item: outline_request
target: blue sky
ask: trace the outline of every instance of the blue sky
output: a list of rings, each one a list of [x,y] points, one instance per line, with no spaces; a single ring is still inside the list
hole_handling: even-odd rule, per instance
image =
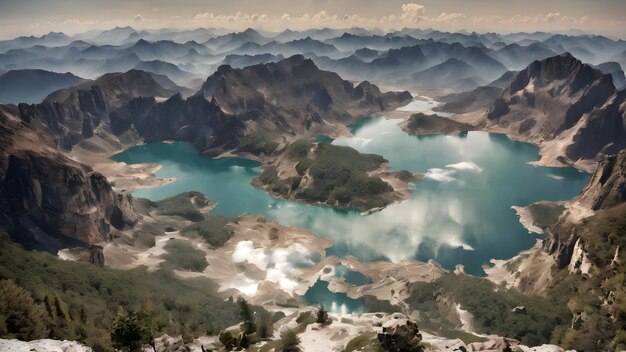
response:
[[[51,31],[62,31],[70,33],[128,25],[139,28],[153,28],[174,27],[178,28],[221,27],[235,30],[251,27],[277,31],[287,28],[300,29],[316,27],[328,27],[343,28],[352,26],[377,27],[387,30],[405,27],[432,28],[451,31],[461,29],[481,31],[509,32],[516,31],[560,31],[579,30],[591,33],[599,33],[622,37],[626,37],[626,0],[532,0],[516,1],[494,0],[419,0],[412,2],[404,0],[268,0],[264,1],[256,0],[109,0],[105,1],[87,0],[0,0],[0,22],[3,37],[25,34],[41,34]]]

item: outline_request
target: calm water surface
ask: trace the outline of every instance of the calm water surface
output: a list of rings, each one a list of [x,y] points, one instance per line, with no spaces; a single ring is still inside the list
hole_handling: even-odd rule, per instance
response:
[[[457,264],[463,264],[467,272],[477,275],[484,274],[480,265],[492,258],[505,259],[533,246],[535,238],[522,227],[511,206],[523,206],[539,200],[567,200],[579,194],[590,175],[571,168],[532,167],[528,162],[538,160],[538,149],[532,145],[509,140],[506,136],[481,132],[471,132],[453,136],[440,135],[417,137],[406,134],[397,125],[399,121],[380,118],[365,118],[352,126],[353,137],[322,141],[352,147],[364,153],[374,153],[384,156],[395,170],[403,169],[424,173],[426,178],[413,183],[415,187],[410,200],[392,205],[379,212],[363,217],[356,211],[334,209],[275,199],[250,185],[252,179],[260,172],[259,163],[237,158],[207,159],[199,156],[193,147],[184,143],[155,143],[133,147],[115,156],[114,160],[129,163],[157,163],[163,166],[157,173],[158,177],[175,177],[177,181],[160,187],[136,190],[134,196],[158,200],[187,191],[200,191],[218,203],[215,213],[224,215],[259,214],[285,224],[309,229],[319,235],[331,237],[335,243],[327,253],[341,256],[352,255],[364,260],[387,260],[396,262],[409,258],[423,260],[434,259],[450,270]],[[342,306],[349,311],[361,311],[360,302],[329,292],[323,282],[318,282],[303,298],[330,307]],[[412,102],[405,110],[430,112],[436,104],[432,99]]]

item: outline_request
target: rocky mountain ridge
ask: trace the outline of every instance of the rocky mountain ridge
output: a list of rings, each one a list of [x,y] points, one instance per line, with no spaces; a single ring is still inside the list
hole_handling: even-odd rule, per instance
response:
[[[35,128],[19,119],[19,110],[9,107],[1,107],[0,120],[0,130],[2,130],[2,142],[0,194],[0,225],[17,241],[29,248],[49,251],[55,253],[58,249],[70,246],[82,246],[103,241],[109,241],[122,230],[132,226],[140,219],[135,213],[129,196],[116,194],[106,178],[89,167],[70,159],[57,149],[54,136],[44,129]]]
[[[483,121],[485,128],[505,131],[515,137],[531,141],[542,146],[542,157],[563,163],[572,164],[580,160],[597,160],[603,155],[616,153],[626,145],[626,130],[624,126],[624,93],[615,90],[611,77],[575,58],[569,52],[561,55],[534,62],[516,76],[510,84],[487,110]]]
[[[223,66],[214,74],[208,78],[196,95],[185,100],[179,94],[161,103],[144,99],[137,99],[111,115],[112,123],[117,126],[116,133],[123,133],[132,127],[147,141],[172,139],[190,142],[199,150],[212,155],[231,150],[259,155],[272,153],[279,144],[290,138],[307,137],[326,133],[333,134],[359,117],[387,110],[411,99],[409,92],[394,93],[381,93],[378,87],[366,81],[356,86],[342,79],[335,73],[320,70],[312,61],[299,55],[275,63],[259,64],[240,69]]]
[[[269,155],[283,139],[283,135],[314,134],[344,126],[361,116],[378,112],[397,105],[411,98],[409,93],[381,93],[377,87],[367,82],[355,86],[333,73],[321,71],[309,60],[297,56],[277,63],[263,64],[237,70],[227,67],[209,78],[199,93],[185,100],[179,93],[163,102],[157,102],[158,97],[168,96],[173,90],[160,85],[151,74],[136,70],[105,75],[97,80],[52,93],[41,103],[0,106],[0,116],[4,134],[1,142],[6,146],[1,162],[3,179],[1,185],[1,225],[21,242],[31,247],[54,251],[66,245],[85,245],[110,240],[136,223],[139,218],[128,197],[115,193],[107,180],[89,167],[68,158],[63,150],[95,136],[114,139],[116,135],[127,133],[136,134],[148,142],[174,139],[190,142],[202,152],[212,148],[220,151],[233,150],[259,155]],[[209,101],[206,97],[210,87],[214,88]]]

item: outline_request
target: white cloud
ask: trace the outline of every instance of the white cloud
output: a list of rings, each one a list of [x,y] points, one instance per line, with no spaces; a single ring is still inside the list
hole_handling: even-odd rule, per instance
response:
[[[425,16],[425,7],[416,3],[406,3],[401,6],[402,12],[400,18],[405,21],[414,23],[419,22],[423,20]]]
[[[427,16],[427,10],[423,5],[413,2],[406,2],[397,8],[395,13],[382,16],[364,16],[357,13],[333,13],[327,9],[313,14],[306,13],[296,16],[287,12],[275,15],[269,15],[265,13],[247,13],[242,11],[232,14],[223,14],[212,12],[199,12],[189,17],[168,14],[160,8],[152,8],[153,16],[146,18],[140,14],[126,18],[119,18],[107,20],[85,19],[69,19],[61,22],[15,23],[14,26],[31,29],[31,34],[38,32],[44,33],[52,29],[66,32],[70,34],[97,28],[102,29],[130,25],[145,28],[195,28],[199,26],[208,26],[233,30],[240,30],[249,27],[278,31],[288,28],[296,30],[302,30],[316,27],[345,28],[356,26],[367,28],[380,28],[384,30],[399,29],[403,27],[431,27],[442,30],[451,31],[462,29],[499,32],[544,30],[549,31],[563,31],[575,28],[583,30],[588,29],[593,32],[619,32],[618,28],[626,28],[626,21],[606,20],[596,17],[572,17],[560,12],[553,12],[535,15],[517,15],[508,17],[487,14],[480,16],[472,16],[458,12],[443,12]],[[154,13],[158,13],[158,17],[154,17]]]
[[[459,13],[450,13],[442,12],[438,17],[434,18],[435,23],[436,22],[445,23],[454,23],[467,17],[463,14]]]

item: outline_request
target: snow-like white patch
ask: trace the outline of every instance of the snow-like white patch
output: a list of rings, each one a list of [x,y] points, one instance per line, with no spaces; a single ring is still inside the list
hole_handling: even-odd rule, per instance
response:
[[[455,306],[456,311],[461,322],[461,329],[466,332],[473,333],[473,330],[472,326],[473,322],[473,318],[472,314],[468,311],[461,308],[461,305],[457,303]]]
[[[30,352],[34,351],[39,352],[92,352],[92,349],[75,341],[64,341],[48,339],[35,340],[27,342],[13,339],[11,340],[0,339],[0,351],[5,352]]]
[[[421,96],[417,96],[414,100],[407,104],[396,109],[396,111],[403,112],[413,112],[411,113],[421,112],[427,114],[436,114],[440,116],[446,117],[450,117],[454,115],[454,114],[443,112],[436,112],[432,110],[440,104],[440,103],[429,97]]]
[[[454,171],[440,168],[431,168],[425,173],[424,177],[430,179],[443,183],[448,183],[453,181],[456,179],[452,176],[454,175]]]
[[[361,147],[361,148],[366,146],[370,143],[371,143],[373,139],[369,138],[366,138],[354,137],[351,142],[353,142],[351,144],[356,147]]]
[[[312,254],[310,250],[298,243],[291,244],[287,247],[274,249],[254,248],[253,241],[239,241],[232,255],[233,262],[238,263],[242,263],[247,262],[256,266],[266,272],[266,280],[276,283],[284,290],[288,292],[293,292],[299,285],[297,280],[298,272],[294,264],[303,263],[312,265],[314,264],[310,258]]]
[[[476,164],[472,162],[465,161],[446,165],[445,168],[431,168],[425,173],[424,177],[430,179],[443,183],[447,183],[456,180],[455,175],[462,171],[467,171],[480,173],[484,170]]]
[[[239,273],[231,280],[223,282],[221,285],[220,291],[223,291],[227,289],[235,289],[246,295],[250,297],[254,296],[257,292],[260,281],[254,280],[247,277],[243,274]]]
[[[465,170],[470,171],[481,172],[484,170],[481,168],[476,164],[472,162],[468,162],[464,161],[466,162],[461,162],[453,164],[446,165],[446,168],[449,168],[459,170]]]
[[[475,249],[470,245],[459,240],[458,238],[454,237],[447,237],[445,244],[453,248],[462,248],[463,250],[470,251],[474,251]]]
[[[568,266],[568,270],[573,273],[578,269],[580,270],[581,274],[589,274],[592,267],[592,264],[584,250],[582,246],[580,238],[576,242],[572,255],[571,260]]]

